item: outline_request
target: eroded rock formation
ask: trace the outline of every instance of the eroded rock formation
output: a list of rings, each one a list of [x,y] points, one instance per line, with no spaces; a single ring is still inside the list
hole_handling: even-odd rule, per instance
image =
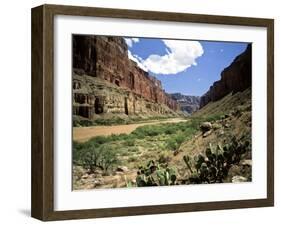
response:
[[[244,52],[235,58],[231,65],[223,70],[221,74],[221,80],[217,81],[210,87],[209,91],[202,96],[200,100],[200,108],[204,106],[210,102],[215,101],[220,99],[231,92],[235,93],[241,91],[242,91],[251,86],[252,76],[252,51],[251,44],[249,44]]]
[[[177,102],[170,97],[163,89],[160,81],[138,67],[137,64],[129,59],[127,53],[127,46],[123,38],[119,37],[92,36],[84,35],[73,35],[73,110],[74,115],[78,115],[86,118],[92,119],[94,115],[101,114],[111,113],[131,115],[132,114],[143,114],[147,113],[156,114],[166,114],[173,113],[179,109]]]
[[[169,95],[173,98],[172,99],[177,101],[180,107],[181,111],[182,111],[188,114],[191,114],[199,109],[200,101],[200,97],[198,96],[194,96],[184,95],[180,93],[174,93]]]

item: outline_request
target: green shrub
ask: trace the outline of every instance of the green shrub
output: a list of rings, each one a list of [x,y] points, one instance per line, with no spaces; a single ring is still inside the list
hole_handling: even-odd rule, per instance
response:
[[[138,152],[139,150],[139,148],[137,147],[130,147],[129,149],[128,147],[128,152]]]
[[[103,118],[95,119],[94,122],[95,125],[113,125],[126,124],[127,120],[119,117],[111,117],[113,118],[105,119]]]
[[[82,164],[81,159],[82,154],[83,156],[84,149],[85,149],[89,148],[90,144],[86,143],[79,143],[74,141],[73,144],[72,154],[73,156],[73,163],[77,165],[81,165]]]
[[[166,148],[173,151],[177,150],[178,146],[179,146],[177,142],[176,142],[174,138],[171,138],[167,140],[166,143]]]
[[[138,158],[135,156],[131,156],[128,158],[128,162],[133,162],[137,161]]]
[[[125,146],[134,146],[135,144],[135,140],[133,139],[127,139],[129,140],[125,140],[124,143]]]
[[[166,148],[170,150],[177,151],[180,146],[188,137],[188,135],[186,135],[183,133],[177,133],[179,134],[171,135],[170,137],[166,142]]]
[[[86,127],[92,126],[95,124],[90,120],[86,119],[83,119],[79,120],[73,120],[73,127],[81,127],[79,126]]]
[[[167,128],[164,133],[168,135],[170,135],[174,133],[174,132],[173,128]]]
[[[96,168],[100,168],[102,170],[106,172],[111,168],[117,164],[118,164],[118,160],[117,156],[116,151],[111,148],[110,146],[106,145],[100,145],[100,146],[92,144],[85,145],[79,152],[79,160],[77,163],[87,170],[89,170],[92,174]]]
[[[93,139],[91,140],[94,142],[91,142],[99,145],[104,144],[110,141],[111,141],[110,137],[102,136],[98,136]]]
[[[221,119],[221,118],[223,114],[215,114],[211,115],[207,117],[205,117],[205,120],[209,122],[211,122]]]
[[[164,152],[165,153],[161,153],[159,157],[158,161],[160,164],[164,164],[168,163],[171,159],[170,155],[168,153]]]

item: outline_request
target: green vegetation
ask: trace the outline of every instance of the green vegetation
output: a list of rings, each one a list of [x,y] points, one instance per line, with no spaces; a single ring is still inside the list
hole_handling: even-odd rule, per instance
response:
[[[107,172],[114,169],[118,164],[136,167],[142,162],[150,158],[161,163],[169,161],[169,155],[178,150],[181,144],[185,141],[189,139],[199,130],[199,126],[202,121],[206,120],[206,118],[194,118],[193,120],[184,122],[174,123],[163,123],[155,125],[148,125],[138,128],[130,134],[125,134],[106,136],[101,136],[95,137],[84,143],[73,142],[73,161],[75,165],[82,167],[92,173],[97,168]],[[214,120],[210,118],[209,120]]]
[[[196,115],[189,117],[186,121],[175,123],[168,123],[163,122],[159,124],[149,125],[139,127],[129,134],[124,134],[94,137],[85,143],[73,142],[74,185],[82,189],[85,181],[95,181],[93,187],[115,187],[156,186],[186,184],[216,183],[230,182],[235,175],[245,175],[246,180],[251,180],[251,172],[249,167],[243,172],[244,168],[240,165],[241,160],[251,160],[251,129],[250,131],[251,115],[250,113],[251,107],[247,102],[245,105],[240,105],[233,107],[231,111],[222,113],[206,114],[200,116]],[[210,128],[205,133],[202,129],[203,122],[211,124]],[[232,170],[239,170],[243,173],[238,173]],[[239,134],[246,134],[240,138]],[[208,132],[208,136],[203,135]],[[105,175],[110,177],[105,179]]]
[[[80,127],[80,126],[84,127],[100,125],[110,126],[111,125],[123,125],[130,124],[139,123],[156,120],[158,121],[161,120],[166,120],[170,118],[174,118],[174,116],[173,115],[159,116],[148,116],[150,117],[137,116],[127,117],[129,116],[119,115],[121,116],[116,116],[107,118],[103,118],[103,117],[92,120],[80,117],[74,117],[73,120],[73,126],[76,127]]]
[[[163,167],[159,164],[157,164],[152,160],[150,161],[149,161],[147,165],[139,167],[138,174],[137,178],[136,179],[137,186],[141,187],[150,186],[158,186],[171,185],[175,185],[176,179],[176,170],[175,168]]]
[[[79,126],[86,127],[92,126],[95,124],[90,120],[86,119],[82,119],[78,120],[77,119],[73,119],[73,127],[81,127]]]
[[[238,141],[236,137],[232,137],[231,142],[222,147],[219,144],[215,149],[210,143],[205,152],[205,156],[201,155],[196,156],[192,164],[191,159],[188,155],[184,155],[183,159],[187,167],[191,174],[186,183],[196,184],[207,183],[221,183],[227,178],[229,170],[233,165],[238,165],[243,158],[243,155],[251,151],[251,144],[249,135],[245,136],[244,134]],[[193,172],[192,168],[197,169]]]
[[[183,156],[183,161],[186,165],[190,176],[186,178],[180,178],[175,168],[168,167],[168,164],[157,164],[151,159],[146,166],[139,167],[138,174],[136,178],[136,185],[141,187],[146,186],[160,186],[165,185],[188,184],[218,183],[223,183],[226,179],[228,175],[230,168],[234,165],[239,165],[240,161],[251,151],[251,144],[249,135],[244,135],[240,138],[232,137],[231,142],[227,144],[222,147],[219,144],[215,149],[210,143],[209,146],[205,151],[205,155],[200,154],[194,157],[194,161],[190,156],[186,155]]]
[[[106,145],[104,142],[103,137],[98,137],[100,138],[91,143],[88,143],[85,145],[74,142],[73,145],[73,160],[75,165],[79,165],[90,172],[91,173],[93,173],[96,168],[98,168],[102,170],[106,173],[111,169],[118,164],[119,160],[118,162],[117,154],[114,150],[112,146]]]

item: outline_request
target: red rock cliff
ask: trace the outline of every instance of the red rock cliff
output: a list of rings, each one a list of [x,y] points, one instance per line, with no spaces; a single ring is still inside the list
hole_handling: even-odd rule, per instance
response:
[[[210,102],[215,101],[220,99],[231,92],[235,93],[241,91],[242,91],[251,86],[252,76],[252,51],[251,44],[249,44],[244,52],[235,58],[231,65],[223,70],[221,74],[221,80],[217,81],[210,87],[209,91],[202,96],[200,100],[200,107],[204,106]]]
[[[162,88],[161,82],[138,67],[136,63],[129,59],[127,53],[128,49],[124,39],[120,37],[92,36],[83,35],[73,35],[73,67],[75,71],[82,70],[85,74],[103,79],[122,88],[126,88],[130,90],[134,93],[142,97],[151,102],[167,105],[171,109],[175,111],[179,109],[178,103],[165,93],[165,92]]]

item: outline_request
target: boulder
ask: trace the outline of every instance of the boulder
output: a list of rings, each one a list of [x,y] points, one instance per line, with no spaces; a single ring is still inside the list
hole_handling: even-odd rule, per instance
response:
[[[212,130],[210,130],[204,133],[203,134],[203,138],[207,137],[208,136],[212,133]]]
[[[81,178],[84,179],[86,179],[90,176],[88,174],[84,174]]]
[[[232,126],[228,123],[227,123],[225,124],[224,125],[225,128],[230,128]]]
[[[232,183],[236,183],[247,182],[247,178],[246,178],[242,176],[236,176],[232,177]]]
[[[209,122],[203,122],[200,126],[201,131],[204,133],[212,129],[212,124]]]
[[[223,136],[224,134],[224,130],[222,129],[220,129],[218,133],[220,135],[218,136]]]
[[[118,166],[116,170],[118,172],[127,172],[128,171],[128,167],[124,166]]]
[[[241,165],[246,166],[252,166],[252,160],[248,159],[244,159],[246,160],[242,160],[240,163]]]

